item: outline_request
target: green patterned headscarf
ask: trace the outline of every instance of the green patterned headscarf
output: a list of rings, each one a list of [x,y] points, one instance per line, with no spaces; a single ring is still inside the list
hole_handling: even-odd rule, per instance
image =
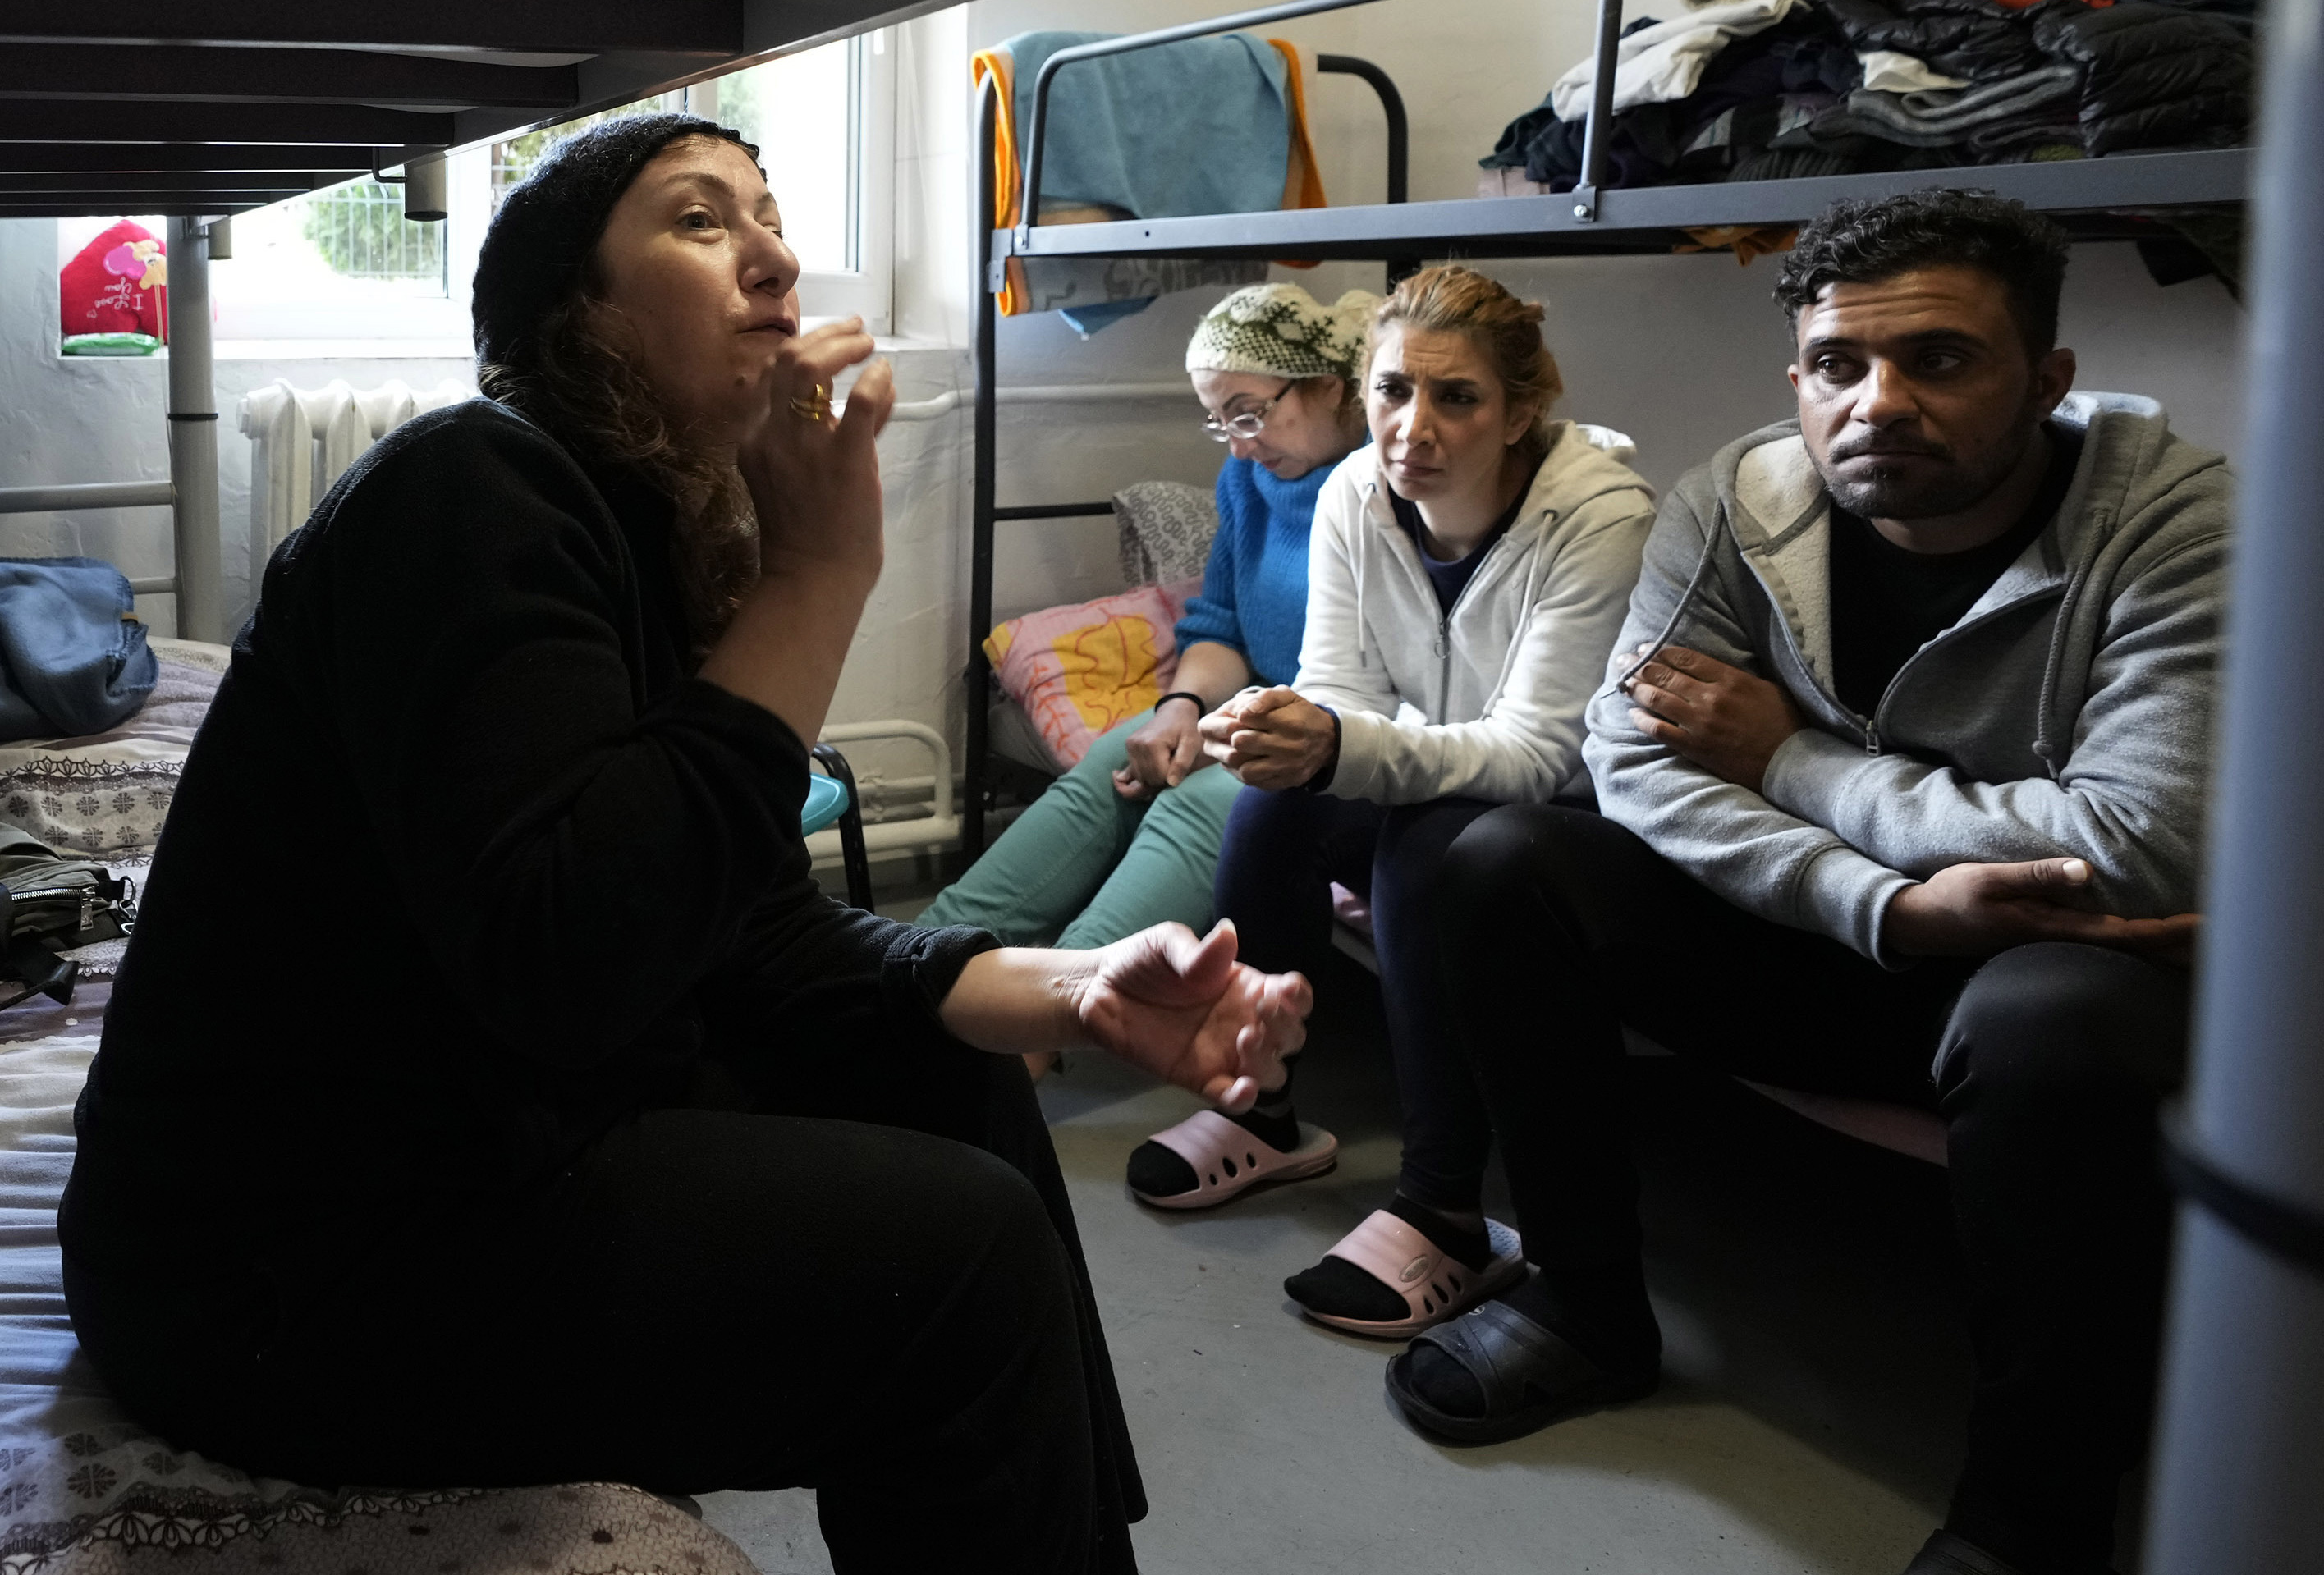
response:
[[[1198,325],[1186,351],[1185,370],[1246,373],[1295,379],[1334,375],[1353,383],[1360,372],[1371,316],[1381,298],[1360,290],[1351,290],[1326,308],[1296,284],[1271,282],[1240,289],[1215,306]]]

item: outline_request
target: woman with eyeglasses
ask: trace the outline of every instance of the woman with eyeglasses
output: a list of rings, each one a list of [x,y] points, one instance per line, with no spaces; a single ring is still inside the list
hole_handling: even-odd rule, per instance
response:
[[[1243,690],[1203,721],[1206,750],[1248,788],[1235,800],[1220,855],[1215,902],[1255,966],[1313,968],[1329,940],[1334,880],[1368,898],[1403,1119],[1402,1164],[1393,1195],[1285,1289],[1318,1322],[1382,1339],[1413,1335],[1524,1275],[1515,1230],[1483,1218],[1480,1191],[1492,1133],[1467,1064],[1446,1035],[1433,923],[1434,876],[1446,846],[1472,820],[1501,804],[1591,797],[1582,754],[1582,715],[1624,618],[1653,513],[1653,498],[1621,435],[1548,416],[1563,381],[1540,331],[1544,311],[1471,269],[1445,265],[1407,278],[1373,314],[1362,388],[1372,445],[1341,464],[1321,489],[1312,536],[1308,612],[1296,682]],[[1129,1184],[1150,1202],[1180,1209],[1221,1204],[1257,1181],[1299,1178],[1329,1165],[1336,1144],[1293,1114],[1289,1063],[1248,1112],[1202,1111],[1132,1153]]]
[[[1335,464],[1366,440],[1355,376],[1374,295],[1352,290],[1327,308],[1295,284],[1268,283],[1238,290],[1204,317],[1185,357],[1210,436],[1230,447],[1215,487],[1219,522],[1200,592],[1176,626],[1176,686],[1152,708],[1098,738],[1082,760],[1039,797],[964,878],[937,897],[920,922],[986,928],[1010,944],[1095,947],[1169,919],[1204,932],[1213,922],[1213,877],[1227,815],[1241,785],[1204,756],[1197,726],[1201,717],[1248,686],[1288,683],[1297,668],[1305,615],[1309,529],[1318,493]]]

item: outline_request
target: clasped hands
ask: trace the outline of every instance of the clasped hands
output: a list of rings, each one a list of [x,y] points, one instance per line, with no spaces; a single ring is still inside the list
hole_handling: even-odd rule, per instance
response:
[[[2089,888],[2093,870],[2081,858],[2052,858],[2009,863],[1966,862],[1947,867],[1893,897],[1884,917],[1885,942],[1898,954],[1986,956],[2011,946],[2043,941],[2066,941],[2107,946],[2185,966],[2191,961],[2200,916],[2186,913],[2162,918],[2127,919],[2098,909]],[[1761,793],[1768,764],[1784,741],[1808,724],[1786,689],[1744,670],[1684,647],[1639,648],[1619,685],[1633,704],[1629,720],[1641,733],[1728,781]]]
[[[1200,721],[1204,751],[1249,787],[1277,790],[1304,786],[1336,760],[1340,735],[1333,714],[1286,686],[1246,688]]]

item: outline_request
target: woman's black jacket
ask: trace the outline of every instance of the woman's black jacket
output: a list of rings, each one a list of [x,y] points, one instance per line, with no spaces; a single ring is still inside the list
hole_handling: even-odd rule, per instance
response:
[[[708,1057],[748,1059],[761,1083],[789,1056],[867,1056],[940,1033],[934,1010],[969,956],[994,943],[976,931],[923,931],[849,909],[816,894],[798,825],[808,771],[802,741],[770,713],[694,677],[669,560],[670,504],[631,473],[590,467],[502,405],[479,400],[414,419],[376,445],[276,552],[172,805],[79,1112],[79,1154],[60,1224],[68,1256],[98,1273],[331,1256],[331,1242],[409,1224],[483,1193],[537,1184],[626,1110],[687,1100]]]

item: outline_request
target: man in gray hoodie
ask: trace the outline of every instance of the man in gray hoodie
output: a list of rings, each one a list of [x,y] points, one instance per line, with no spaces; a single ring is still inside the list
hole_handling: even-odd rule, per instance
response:
[[[1443,864],[1441,940],[1459,1031],[1480,1070],[1535,1277],[1424,1337],[1389,1365],[1389,1390],[1417,1424],[1461,1440],[1503,1439],[1655,1386],[1660,1339],[1643,1285],[1634,1178],[1619,1121],[1624,1024],[1687,1058],[1779,1086],[1916,1102],[1943,1115],[1978,1373],[1967,1458],[1947,1522],[1910,1565],[1910,1575],[2090,1575],[2107,1568],[2120,1473],[2139,1454],[2151,1389],[2168,1211],[2154,1160],[2156,1106],[2181,1077],[2231,484],[2223,459],[2176,438],[2152,401],[2070,393],[2075,357],[2054,343],[2065,237],[2043,218],[1987,194],[1938,190],[1836,207],[1800,235],[1776,293],[1794,323],[1799,417],[1729,444],[1665,499],[1584,751],[1604,812],[1514,805],[1474,822]]]

